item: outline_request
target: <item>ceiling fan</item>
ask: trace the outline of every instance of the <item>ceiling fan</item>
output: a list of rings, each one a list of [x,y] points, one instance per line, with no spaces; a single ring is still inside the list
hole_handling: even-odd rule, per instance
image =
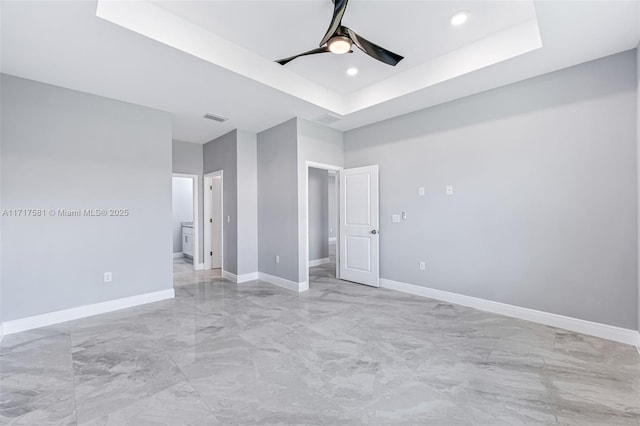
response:
[[[284,65],[298,57],[322,53],[332,53],[336,54],[353,53],[351,49],[354,44],[361,50],[368,55],[377,60],[392,66],[397,65],[404,57],[383,48],[367,40],[360,36],[352,30],[342,25],[342,19],[347,6],[348,0],[332,0],[334,3],[334,10],[332,19],[329,27],[318,48],[311,50],[286,58],[274,61],[280,64]]]

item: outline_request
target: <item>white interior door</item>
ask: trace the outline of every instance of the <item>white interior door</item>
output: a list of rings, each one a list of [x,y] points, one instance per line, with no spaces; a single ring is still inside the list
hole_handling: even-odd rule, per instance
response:
[[[223,224],[222,217],[222,177],[217,176],[212,178],[211,191],[211,204],[212,208],[211,215],[211,235],[212,269],[221,268],[222,267],[222,228]]]
[[[349,169],[344,169],[340,174],[340,251],[340,279],[356,282],[372,286],[379,287],[379,237],[378,230],[379,222],[378,165]]]

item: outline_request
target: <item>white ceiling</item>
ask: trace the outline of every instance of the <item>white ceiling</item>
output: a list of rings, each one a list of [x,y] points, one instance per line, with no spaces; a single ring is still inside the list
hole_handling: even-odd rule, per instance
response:
[[[345,70],[336,69],[336,61],[346,57],[337,58],[332,55],[321,55],[327,60],[321,61],[316,58],[304,58],[303,66],[309,75],[314,67],[315,79],[306,78],[296,71],[293,64],[284,67],[265,57],[262,52],[248,49],[228,39],[243,31],[230,29],[226,38],[192,22],[199,11],[189,13],[190,19],[186,19],[165,8],[163,2],[138,1],[130,2],[99,0],[97,14],[101,18],[236,73],[319,106],[339,115],[346,115],[477,70],[542,47],[539,31],[532,4],[523,0],[520,15],[514,14],[513,19],[505,28],[486,35],[478,33],[476,39],[468,38],[463,46],[440,52],[438,56],[425,55],[408,66],[400,65],[388,71],[389,67],[367,60],[364,75],[371,71],[377,79],[352,93],[341,93],[328,84],[322,74],[341,73]],[[301,2],[262,2],[230,2],[234,5],[245,5],[246,12],[267,5],[288,17],[290,6]],[[419,12],[425,12],[420,7],[425,5],[437,11],[437,2],[413,2],[405,2],[407,6],[405,13],[414,16]],[[255,43],[262,37],[263,29],[247,28],[247,37]],[[290,34],[277,32],[272,38],[281,45],[284,38],[289,44]],[[175,8],[182,11],[193,2],[181,1],[176,3]],[[413,27],[412,34],[417,37],[423,37],[419,27]],[[302,5],[315,5],[316,1],[302,1]],[[447,31],[441,31],[441,39],[447,39]],[[358,58],[357,52],[347,58]],[[475,10],[479,11],[482,7],[474,4]],[[284,21],[296,19],[293,15]],[[244,20],[240,14],[236,21]],[[315,67],[308,61],[316,61]],[[205,2],[215,4],[228,2]]]
[[[535,13],[532,1],[372,1],[350,0],[342,23],[369,40],[406,57],[395,68],[372,59],[354,47],[354,54],[344,55],[321,54],[298,59],[285,66],[299,75],[341,94],[348,94],[390,76],[411,68],[483,38],[535,18]],[[317,48],[320,40],[327,30],[333,10],[332,0],[308,0],[304,1],[161,1],[152,3],[215,34],[271,61]],[[453,27],[449,21],[457,11],[469,11],[471,19],[462,27]],[[361,71],[356,78],[349,77],[345,71],[350,67],[356,67]]]
[[[396,70],[358,53],[342,57],[328,54],[298,60],[283,68],[271,60],[316,46],[327,27],[331,10],[330,0],[203,2],[162,3],[160,7],[145,2],[109,3],[102,19],[95,16],[99,5],[94,1],[2,1],[1,72],[168,111],[173,115],[174,138],[202,144],[236,127],[257,132],[295,116],[313,119],[330,111],[346,115],[331,126],[346,130],[636,47],[640,12],[637,1],[535,1],[535,20],[530,20],[531,2],[456,2],[351,1],[344,22],[369,39],[408,57]],[[470,25],[454,30],[449,26],[449,4],[472,11]],[[361,74],[350,79],[343,75],[346,60],[357,62]],[[264,27],[271,22],[290,21],[291,32],[271,31]],[[405,23],[400,31],[379,23],[387,15]],[[407,41],[410,37],[439,38],[438,43],[426,43],[424,48]],[[207,111],[231,118],[222,124],[201,118]],[[148,6],[158,10],[150,15],[143,14]]]

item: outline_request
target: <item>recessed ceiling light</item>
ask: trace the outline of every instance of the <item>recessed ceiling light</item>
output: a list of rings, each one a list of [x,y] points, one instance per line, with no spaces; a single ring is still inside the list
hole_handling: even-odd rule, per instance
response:
[[[358,74],[358,69],[354,67],[347,69],[346,73],[350,76],[354,76]]]
[[[464,11],[462,11],[455,13],[452,17],[450,23],[454,26],[459,26],[463,24],[467,21],[469,16],[468,12]]]

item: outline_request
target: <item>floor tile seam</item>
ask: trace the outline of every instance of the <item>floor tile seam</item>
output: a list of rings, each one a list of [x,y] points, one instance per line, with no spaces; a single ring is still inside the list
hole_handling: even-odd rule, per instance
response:
[[[74,366],[72,346],[71,332],[71,328],[69,325],[68,342],[69,346],[68,347],[68,352],[70,365],[71,379],[72,390],[74,406],[74,415],[77,426],[79,424],[78,415],[78,407],[76,391],[76,383]]]
[[[207,402],[202,396],[196,386],[192,383],[190,379],[183,370],[182,368],[175,360],[171,355],[167,355],[177,367],[181,374],[189,385],[194,391],[199,399],[209,411],[210,414],[218,421],[219,421],[215,415],[213,410]]]

